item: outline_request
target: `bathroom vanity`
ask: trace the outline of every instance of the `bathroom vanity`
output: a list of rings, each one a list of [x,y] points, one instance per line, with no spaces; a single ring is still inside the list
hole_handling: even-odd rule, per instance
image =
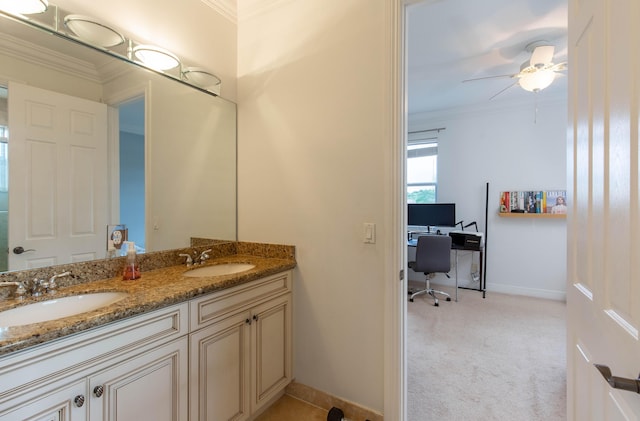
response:
[[[59,294],[63,295],[104,291],[121,291],[129,293],[128,297],[101,309],[39,324],[0,329],[0,421],[30,419],[51,421],[66,420],[248,420],[280,396],[292,378],[292,340],[291,305],[293,260],[242,256],[229,256],[206,263],[210,265],[240,261],[256,264],[250,271],[228,275],[188,277],[185,265],[173,266],[143,273],[142,279],[128,283],[115,278],[61,288]],[[9,305],[0,301],[0,311]]]
[[[71,12],[53,6],[50,13],[24,19],[0,13],[0,70],[10,85],[5,110],[24,110],[21,92],[99,103],[110,108],[100,119],[100,151],[93,166],[84,155],[76,155],[83,171],[82,176],[58,176],[53,165],[34,165],[41,179],[13,174],[8,178],[19,183],[9,191],[30,191],[27,181],[40,185],[34,204],[41,214],[9,209],[11,222],[23,227],[37,227],[46,234],[17,235],[2,247],[13,252],[2,266],[0,296],[0,421],[154,420],[249,420],[276,399],[292,379],[292,270],[296,265],[293,246],[237,242],[237,183],[236,104],[178,74],[151,70],[114,50],[109,53],[57,24]],[[143,278],[131,281],[122,280],[123,258],[113,258],[108,252],[111,226],[128,225],[130,241],[137,234],[145,240],[145,253],[138,256]],[[128,168],[115,157],[132,140],[143,144],[145,162],[143,194],[127,195],[121,183]],[[213,266],[249,264],[253,267],[238,273],[198,272],[185,266],[184,253],[203,253],[210,248],[211,259],[196,270]],[[52,181],[81,180],[75,187],[86,194],[86,200],[63,201]],[[9,298],[12,286],[35,282],[46,295],[21,301]],[[73,248],[67,240],[47,234],[69,232],[58,226],[78,228],[83,243],[92,232],[92,247]],[[80,311],[75,307],[85,296],[118,296],[118,300]],[[144,198],[145,221],[123,214],[121,204]],[[44,286],[48,278],[68,272],[50,297]],[[0,122],[14,134],[9,145],[17,145],[20,123]],[[62,222],[49,218],[49,208],[71,210]],[[37,303],[60,298],[68,299],[44,310]],[[35,245],[26,240],[45,237],[50,245]],[[133,99],[143,102],[139,109],[128,108]],[[39,154],[43,159],[55,155],[45,151]],[[8,165],[19,170],[23,165]]]

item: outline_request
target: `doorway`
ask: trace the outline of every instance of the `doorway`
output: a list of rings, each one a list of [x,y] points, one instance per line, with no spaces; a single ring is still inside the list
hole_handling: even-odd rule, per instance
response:
[[[450,98],[433,88],[427,97],[433,108],[422,112],[417,121],[413,100],[408,95],[403,98],[403,103],[408,104],[407,114],[411,114],[404,132],[410,132],[414,130],[446,128],[439,137],[438,146],[439,167],[440,173],[438,177],[438,202],[458,202],[457,210],[458,220],[464,219],[465,224],[477,220],[479,231],[486,231],[484,224],[484,204],[485,182],[491,182],[492,190],[488,203],[490,216],[489,225],[492,236],[492,242],[489,249],[489,255],[493,254],[488,263],[490,270],[489,282],[494,292],[503,286],[503,292],[526,295],[532,292],[542,294],[543,288],[530,288],[537,283],[528,281],[518,285],[497,282],[496,272],[505,271],[498,266],[507,266],[516,260],[508,257],[520,242],[509,241],[509,239],[528,238],[514,230],[517,224],[506,223],[506,218],[502,219],[504,241],[498,241],[497,225],[501,223],[496,212],[498,201],[494,196],[501,187],[496,186],[498,181],[504,183],[504,189],[511,188],[518,190],[517,182],[525,183],[525,177],[518,179],[519,173],[506,169],[511,164],[499,158],[512,156],[519,157],[529,156],[524,150],[524,145],[532,150],[552,138],[560,145],[560,160],[562,167],[566,165],[562,150],[565,146],[566,128],[566,118],[560,118],[558,135],[530,136],[544,131],[544,124],[549,118],[550,109],[539,106],[542,99],[548,98],[548,91],[535,97],[533,93],[525,92],[517,86],[513,86],[493,100],[489,101],[490,97],[514,81],[501,79],[490,80],[487,86],[484,81],[477,84],[461,83],[465,79],[481,75],[473,73],[478,71],[477,61],[488,60],[492,57],[469,57],[468,75],[458,77],[456,90],[463,88],[475,93],[485,89],[489,92],[482,100],[498,118],[504,111],[498,107],[515,97],[529,95],[518,104],[524,108],[529,107],[527,112],[517,118],[518,126],[527,128],[528,132],[508,139],[506,133],[508,123],[488,125],[486,115],[476,116],[475,121],[468,120],[461,124],[459,119],[450,118],[454,113],[453,108],[449,108],[449,115],[445,116],[438,107],[445,109],[453,106]],[[503,25],[492,24],[476,32],[474,36],[468,35],[468,41],[456,44],[469,49],[473,43],[485,43],[489,45],[495,45],[502,61],[513,64],[515,57],[524,50],[525,42],[519,39],[520,35],[517,28],[508,28],[513,22],[508,22]],[[443,8],[462,4],[458,0],[438,1],[423,1],[418,3],[407,0],[402,3],[407,25],[403,30],[408,45],[412,45],[408,30],[411,26],[410,15],[413,9],[419,7],[432,8],[430,13],[443,21],[442,25],[453,24],[447,18],[443,18]],[[556,255],[563,263],[557,277],[558,283],[546,290],[555,294],[554,299],[563,299],[565,286],[564,238],[559,238],[557,242],[562,248]],[[421,42],[426,43],[430,40],[437,39],[438,48],[445,49],[444,54],[452,54],[451,44],[456,42],[447,39],[446,31],[443,29],[422,38]],[[539,183],[550,189],[564,189],[565,171],[545,179],[548,173],[535,178],[535,183]],[[442,77],[441,86],[450,73],[446,67],[447,60],[440,60],[439,70],[418,82],[425,84]],[[529,225],[535,226],[540,233],[544,230],[557,231],[564,228],[564,221],[545,223],[531,221]],[[525,9],[547,16],[543,12],[544,7],[550,7],[551,1],[542,1],[530,6]],[[482,171],[469,171],[474,165],[474,160],[484,160],[492,168],[490,172]],[[503,8],[494,8],[495,15],[503,17],[517,8],[512,1]],[[525,279],[536,270],[527,271],[527,266],[523,265],[513,271],[520,278]],[[501,146],[495,145],[488,147],[484,143],[486,138],[497,138],[503,135],[505,141]],[[504,38],[496,44],[492,44],[489,39],[498,27],[503,31]],[[407,91],[413,94],[418,90],[412,84],[411,69],[406,69],[409,74],[407,82]],[[491,9],[486,3],[480,6],[468,4],[458,8],[458,11],[479,7]],[[481,13],[464,19],[470,26],[482,17]],[[527,36],[535,36],[539,33],[528,26],[521,31]],[[546,246],[533,249],[536,255],[543,255],[550,247]],[[501,70],[496,68],[491,74],[502,74],[513,73],[510,68]],[[527,159],[513,159],[514,165],[526,165]],[[497,253],[498,242],[507,250],[507,254]],[[512,42],[516,44],[522,42],[522,48],[512,48],[507,45]],[[493,151],[491,156],[483,155],[483,148]],[[499,265],[493,260],[498,254],[503,261]],[[566,109],[566,97],[564,104],[553,110]],[[470,140],[467,144],[457,140],[464,137]],[[456,166],[445,164],[455,158]],[[406,61],[400,63],[411,63],[411,57],[406,57]],[[468,105],[463,111],[470,115],[470,110]],[[560,184],[552,184],[554,179],[558,179]],[[536,105],[539,109],[536,124]],[[412,338],[404,337],[405,344]],[[410,54],[406,45],[404,54]],[[525,256],[526,252],[519,252],[519,256]],[[511,238],[506,235],[508,231],[512,232]],[[503,86],[494,89],[497,83]],[[478,186],[469,188],[474,182]],[[424,25],[430,29],[436,26]],[[453,304],[461,306],[463,302]],[[539,261],[546,261],[543,257]]]
[[[4,272],[8,270],[9,231],[8,208],[8,137],[8,90],[6,86],[0,86],[0,272]]]
[[[126,226],[128,231],[128,241],[134,242],[138,253],[144,252],[146,248],[145,169],[145,97],[141,97],[118,104],[119,128],[119,223]]]

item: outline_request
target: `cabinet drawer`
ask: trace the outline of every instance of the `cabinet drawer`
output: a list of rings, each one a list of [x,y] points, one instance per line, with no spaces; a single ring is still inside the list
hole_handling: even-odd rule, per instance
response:
[[[187,334],[188,327],[187,314],[189,304],[183,303],[124,320],[97,328],[0,358],[0,377],[2,381],[2,390],[0,390],[0,405],[17,393],[23,394],[32,389],[56,380],[61,376],[69,378],[79,375],[89,366],[94,365],[105,359],[113,361],[133,349],[144,351],[145,349]]]
[[[291,292],[291,271],[287,271],[229,289],[214,293],[198,299],[192,300],[190,304],[190,331],[194,331],[204,326],[211,324],[236,312],[258,304],[263,301],[279,295]]]

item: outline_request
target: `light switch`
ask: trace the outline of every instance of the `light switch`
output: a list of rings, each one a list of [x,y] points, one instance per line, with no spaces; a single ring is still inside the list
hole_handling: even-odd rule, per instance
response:
[[[376,227],[375,223],[364,223],[364,243],[373,244],[376,242]]]

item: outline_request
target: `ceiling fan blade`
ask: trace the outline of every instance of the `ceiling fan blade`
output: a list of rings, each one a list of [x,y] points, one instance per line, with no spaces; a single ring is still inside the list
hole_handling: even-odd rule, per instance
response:
[[[518,83],[517,79],[515,82],[498,92],[488,99],[491,101],[492,100],[501,94],[506,91],[510,88],[518,84]]]
[[[554,50],[554,46],[548,45],[543,45],[535,48],[532,53],[530,61],[530,65],[536,67],[542,67],[551,63],[553,58]]]
[[[501,78],[512,78],[516,76],[517,75],[511,74],[507,74],[503,75],[499,75],[483,77],[468,79],[462,81],[462,83],[470,82],[473,81],[490,79]]]
[[[567,70],[567,62],[561,62],[563,63],[554,64],[551,68],[552,71],[557,72]]]

